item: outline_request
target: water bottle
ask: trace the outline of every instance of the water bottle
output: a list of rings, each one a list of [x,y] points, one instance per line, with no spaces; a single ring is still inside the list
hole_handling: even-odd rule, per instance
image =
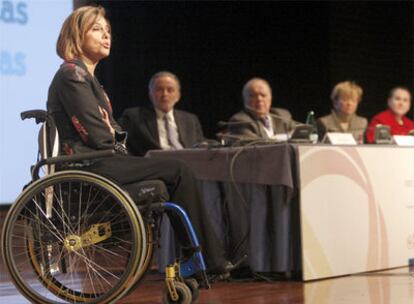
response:
[[[307,115],[306,122],[306,124],[312,126],[312,130],[310,135],[309,138],[311,142],[311,143],[316,144],[318,141],[318,133],[316,121],[314,113],[314,111],[309,111]]]

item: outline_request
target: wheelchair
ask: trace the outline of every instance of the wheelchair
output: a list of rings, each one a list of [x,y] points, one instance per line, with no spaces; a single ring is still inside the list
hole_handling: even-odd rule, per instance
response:
[[[190,247],[186,249],[187,254],[172,264],[167,266],[163,299],[163,303],[191,303],[196,301],[199,294],[199,286],[210,288],[205,264],[198,241],[189,219],[184,210],[170,201],[165,184],[161,181],[145,181],[122,187],[104,177],[81,169],[94,159],[113,156],[115,151],[101,151],[71,155],[59,155],[59,141],[57,129],[52,117],[42,110],[34,110],[21,113],[22,120],[32,118],[42,125],[39,134],[39,149],[40,159],[32,169],[32,180],[18,197],[7,214],[2,230],[1,249],[4,261],[13,282],[20,292],[32,303],[114,303],[132,291],[148,271],[150,267],[160,219],[163,214],[177,218],[187,232]],[[41,168],[44,172],[41,178]]]

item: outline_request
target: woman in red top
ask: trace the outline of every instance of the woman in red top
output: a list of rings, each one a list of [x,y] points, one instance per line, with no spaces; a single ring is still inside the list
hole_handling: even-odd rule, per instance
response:
[[[412,131],[414,131],[414,122],[405,116],[410,109],[411,103],[411,95],[410,91],[406,88],[402,87],[397,87],[391,90],[388,100],[388,105],[389,109],[380,113],[373,117],[369,125],[367,132],[367,140],[369,143],[373,143],[375,139],[375,127],[380,124],[389,126],[391,130],[391,135],[408,135]]]

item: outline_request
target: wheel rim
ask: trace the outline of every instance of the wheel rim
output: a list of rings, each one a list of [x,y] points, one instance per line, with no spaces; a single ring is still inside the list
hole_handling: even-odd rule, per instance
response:
[[[198,299],[200,294],[199,285],[196,279],[192,278],[188,279],[185,279],[184,281],[187,286],[190,290],[192,295],[192,302],[196,302]]]
[[[131,284],[137,280],[141,274],[147,248],[144,225],[139,213],[133,202],[113,183],[94,174],[76,171],[68,171],[49,176],[35,183],[23,192],[11,209],[5,221],[2,240],[2,251],[8,269],[15,284],[28,299],[41,303],[88,302],[108,303],[115,300],[127,292]]]
[[[165,289],[163,297],[163,302],[167,304],[191,304],[193,300],[192,298],[192,294],[190,288],[185,284],[181,282],[177,281],[173,283],[176,289],[177,293],[179,297],[177,301],[173,301],[170,297],[169,293],[168,288]]]

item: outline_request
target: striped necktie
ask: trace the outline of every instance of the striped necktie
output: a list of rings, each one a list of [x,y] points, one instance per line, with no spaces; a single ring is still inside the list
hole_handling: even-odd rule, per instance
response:
[[[181,143],[179,142],[179,138],[177,130],[174,127],[172,123],[171,118],[170,116],[166,114],[163,118],[164,119],[165,127],[165,128],[167,135],[168,142],[170,146],[173,150],[183,149],[183,147]]]

